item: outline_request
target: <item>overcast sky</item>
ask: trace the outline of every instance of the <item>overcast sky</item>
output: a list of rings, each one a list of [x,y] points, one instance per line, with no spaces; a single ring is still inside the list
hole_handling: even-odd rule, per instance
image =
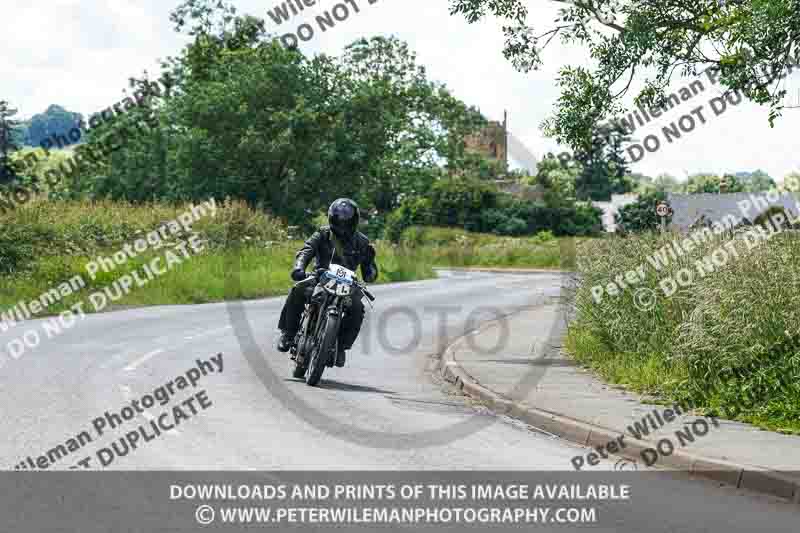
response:
[[[187,38],[175,33],[168,17],[178,0],[3,0],[0,22],[4,58],[0,61],[1,99],[8,99],[24,119],[55,103],[87,115],[119,100],[130,76],[158,72],[158,60],[178,53]],[[447,0],[378,0],[371,6],[367,0],[354,0],[361,10],[325,33],[319,32],[300,48],[309,53],[323,51],[334,55],[358,36],[391,33],[408,42],[432,78],[445,83],[460,99],[479,107],[488,118],[501,121],[504,109],[509,111],[509,130],[537,156],[558,148],[553,141],[544,137],[539,128],[559,95],[553,80],[560,66],[585,62],[585,52],[578,48],[567,49],[554,41],[548,49],[543,70],[526,74],[515,71],[502,55],[503,36],[497,19],[469,25],[461,17],[449,16]],[[762,168],[779,180],[790,171],[800,171],[800,109],[786,112],[773,129],[768,126],[766,109],[745,102],[715,118],[706,102],[719,91],[707,85],[708,91],[636,132],[635,138],[657,133],[665,146],[633,165],[633,170],[654,176],[665,171],[681,179],[697,171],[730,172]],[[276,34],[294,30],[301,22],[312,22],[315,15],[336,5],[340,0],[326,0],[278,27],[266,13],[281,3],[274,0],[235,0],[238,11],[262,17]],[[708,122],[671,144],[665,143],[661,129],[703,103]],[[557,8],[554,2],[531,0],[531,20],[546,30]],[[800,72],[786,81],[796,101],[800,95]],[[674,87],[679,88],[688,81],[677,81]]]

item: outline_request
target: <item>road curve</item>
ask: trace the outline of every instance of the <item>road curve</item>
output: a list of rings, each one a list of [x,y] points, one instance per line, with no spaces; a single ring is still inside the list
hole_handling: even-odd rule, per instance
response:
[[[120,409],[165,384],[182,375],[221,352],[222,372],[209,365],[208,375],[199,378],[195,389],[176,391],[183,397],[203,390],[211,405],[191,415],[174,429],[123,457],[116,457],[108,469],[139,470],[566,470],[581,448],[475,406],[453,393],[426,370],[432,356],[446,343],[497,313],[539,304],[559,294],[559,274],[509,274],[453,271],[431,281],[374,286],[377,300],[344,369],[326,369],[321,386],[315,389],[289,377],[286,357],[272,349],[282,298],[246,302],[234,308],[225,303],[190,306],[162,306],[88,316],[74,327],[14,359],[6,353],[0,362],[0,400],[4,438],[0,444],[1,467],[11,469],[29,456],[34,458],[92,426],[92,420]],[[658,480],[661,502],[651,497],[618,519],[619,531],[674,531],[701,524],[711,531],[771,530],[796,508],[767,498],[720,488],[711,483],[667,474]],[[243,352],[241,316],[247,320],[272,380],[265,380]],[[119,436],[116,432],[56,462],[50,469],[66,468]],[[41,326],[41,321],[32,321],[0,335],[1,346],[28,329]],[[151,423],[161,410],[158,405],[135,415],[137,425]],[[530,324],[530,336],[546,337],[550,324]],[[326,426],[314,422],[321,417],[336,422]],[[460,428],[455,436],[445,436],[451,427]],[[436,434],[437,441],[414,436]],[[394,439],[406,439],[401,445],[391,446]]]

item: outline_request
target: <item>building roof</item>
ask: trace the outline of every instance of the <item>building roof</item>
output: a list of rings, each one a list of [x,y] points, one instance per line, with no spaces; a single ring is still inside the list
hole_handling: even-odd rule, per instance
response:
[[[703,216],[709,222],[720,222],[727,217],[728,221],[732,215],[739,223],[745,219],[752,222],[771,207],[776,206],[782,206],[786,212],[796,217],[800,211],[800,197],[795,193],[736,193],[716,194],[712,193],[690,194],[680,194],[668,193],[667,199],[674,212],[671,227],[683,231],[687,230]]]

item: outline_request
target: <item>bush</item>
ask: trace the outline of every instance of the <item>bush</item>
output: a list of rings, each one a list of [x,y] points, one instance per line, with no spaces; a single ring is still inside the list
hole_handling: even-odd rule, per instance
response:
[[[409,227],[419,224],[423,225],[431,223],[433,218],[431,200],[427,198],[413,198],[403,202],[400,207],[387,216],[384,234],[385,238],[393,242],[398,242],[404,230]]]
[[[641,195],[637,201],[621,208],[615,218],[618,229],[621,233],[638,233],[657,230],[661,224],[661,218],[656,213],[656,206],[660,203],[666,203],[667,196],[665,192],[661,191],[657,191]],[[667,224],[671,223],[671,215],[667,219]]]
[[[459,228],[472,232],[518,237],[546,231],[559,236],[593,236],[602,232],[601,211],[587,203],[562,206],[548,206],[542,203],[525,201],[508,194],[497,192],[493,185],[479,182],[450,180],[436,185],[430,198],[417,198],[406,201],[388,217],[385,238],[398,243],[404,230],[415,225],[430,225]]]
[[[362,212],[362,222],[360,228],[360,230],[372,240],[377,240],[383,238],[386,230],[387,222],[387,214],[373,214],[364,220]]]
[[[482,211],[493,208],[497,205],[500,192],[493,184],[475,179],[449,179],[435,183],[430,192],[432,223],[436,225],[456,227],[467,227],[474,223]]]
[[[481,226],[486,229],[491,229],[492,233],[509,236],[520,236],[528,233],[529,225],[527,221],[514,215],[512,211],[504,209],[490,209],[483,212],[481,216]]]
[[[470,229],[477,231],[489,232],[501,235],[514,236],[531,235],[544,231],[548,231],[560,236],[591,236],[599,234],[602,229],[601,216],[601,211],[588,204],[576,204],[572,206],[564,206],[554,207],[539,203],[526,202],[515,198],[505,199],[501,207],[494,209],[488,210],[481,214],[479,223]]]
[[[451,178],[434,183],[426,197],[412,197],[405,199],[397,209],[386,216],[383,225],[383,237],[398,243],[404,230],[415,225],[433,225],[465,228],[469,229],[480,225],[480,215],[483,210],[493,208],[497,203],[499,192],[493,184],[470,178]],[[381,218],[373,217],[378,218],[376,226],[372,231],[372,236],[377,236]]]
[[[35,260],[37,247],[42,245],[44,236],[46,241],[49,236],[46,232],[43,236],[41,227],[24,227],[6,226],[0,236],[0,274],[10,274],[22,270]]]
[[[433,225],[466,228],[470,229],[480,225],[480,215],[483,210],[493,208],[497,203],[499,192],[493,184],[470,178],[451,178],[435,183],[426,197],[414,197],[406,199],[400,206],[387,217],[384,236],[394,242],[399,241],[404,230],[414,225]]]
[[[557,234],[565,236],[592,236],[600,234],[603,230],[601,217],[603,212],[599,209],[594,207],[590,204],[578,204],[574,207],[560,208],[561,220],[557,229]]]

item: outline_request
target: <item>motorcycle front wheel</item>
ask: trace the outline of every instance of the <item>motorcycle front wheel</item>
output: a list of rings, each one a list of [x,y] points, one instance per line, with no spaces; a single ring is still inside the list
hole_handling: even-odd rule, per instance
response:
[[[292,377],[300,379],[304,378],[305,374],[307,370],[307,367],[299,364],[295,361],[291,360],[290,363],[292,367]]]
[[[336,342],[339,331],[339,317],[328,315],[324,327],[322,334],[315,344],[309,367],[308,375],[305,382],[310,386],[316,386],[319,382],[329,358],[333,356],[332,353],[336,346]]]

